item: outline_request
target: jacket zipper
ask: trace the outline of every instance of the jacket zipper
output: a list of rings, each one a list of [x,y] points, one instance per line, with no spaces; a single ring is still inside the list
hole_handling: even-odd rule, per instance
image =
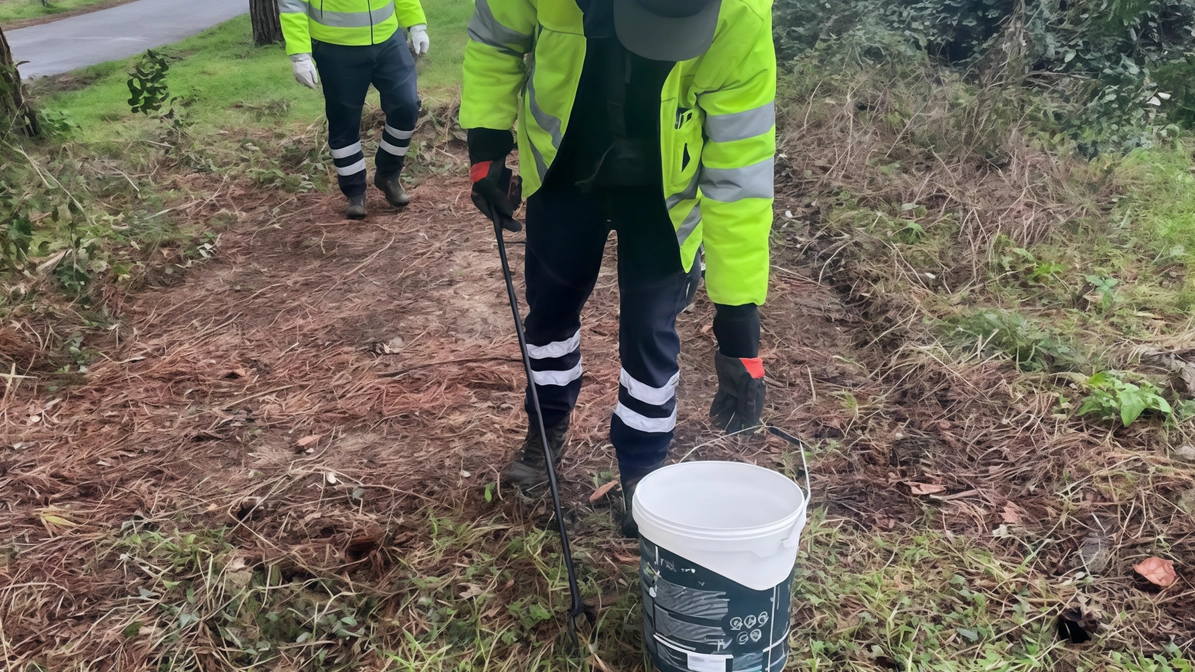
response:
[[[376,44],[376,40],[374,27],[374,23],[372,15],[372,0],[366,0],[367,5],[367,9],[369,13],[370,20],[371,40],[371,45]]]

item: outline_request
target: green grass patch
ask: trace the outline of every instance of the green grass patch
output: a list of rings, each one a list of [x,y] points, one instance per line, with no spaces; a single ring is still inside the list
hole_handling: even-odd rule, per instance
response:
[[[119,0],[58,0],[43,2],[39,0],[0,0],[0,25],[14,22],[53,16],[64,13],[73,12],[91,7],[102,8],[97,6],[108,6],[120,4]]]
[[[183,109],[196,134],[217,133],[224,129],[273,128],[321,123],[324,103],[322,94],[299,85],[292,76],[290,62],[281,45],[255,47],[252,43],[250,22],[246,15],[160,50],[171,59],[167,82],[177,108]],[[71,74],[76,80],[89,83],[76,90],[45,93],[40,102],[48,110],[65,111],[82,130],[74,138],[86,142],[127,140],[139,137],[152,123],[129,112],[127,78],[136,58],[88,67]],[[419,61],[419,88],[426,105],[450,103],[458,99],[467,23],[473,8],[467,0],[450,0],[428,5],[427,10],[432,46],[428,56]],[[368,105],[377,107],[377,93],[371,90]]]
[[[1134,151],[1121,162],[1117,170],[1118,179],[1122,182],[1124,194],[1118,202],[1114,218],[1127,238],[1140,240],[1154,256],[1149,260],[1155,265],[1182,263],[1189,270],[1195,270],[1195,174],[1192,163],[1190,141],[1174,147]]]

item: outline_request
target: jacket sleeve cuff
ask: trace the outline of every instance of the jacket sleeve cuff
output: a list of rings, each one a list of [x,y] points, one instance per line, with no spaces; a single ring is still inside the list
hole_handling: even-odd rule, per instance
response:
[[[475,128],[467,130],[467,141],[470,163],[474,164],[487,161],[494,161],[503,159],[510,154],[514,146],[513,133],[509,130],[501,130],[482,128]]]

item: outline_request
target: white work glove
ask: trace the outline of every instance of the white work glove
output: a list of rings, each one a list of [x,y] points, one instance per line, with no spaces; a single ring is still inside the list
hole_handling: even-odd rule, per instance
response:
[[[417,24],[409,28],[408,31],[414,53],[417,56],[427,55],[430,44],[425,24]]]
[[[300,53],[291,55],[294,77],[299,83],[312,89],[316,89],[319,82],[319,78],[317,70],[310,54],[306,53]]]

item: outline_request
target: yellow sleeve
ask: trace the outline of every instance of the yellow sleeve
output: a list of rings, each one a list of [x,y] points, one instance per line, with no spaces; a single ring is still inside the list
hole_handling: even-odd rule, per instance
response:
[[[469,40],[465,52],[461,109],[459,117],[462,128],[485,128],[503,130],[512,129],[517,115],[518,101],[524,80],[524,56],[532,50],[537,22],[537,10],[530,0],[476,0],[474,14],[468,28]]]
[[[726,305],[763,304],[766,298],[770,266],[769,242],[773,213],[774,185],[776,65],[770,19],[767,19],[742,63],[732,70],[728,81],[719,90],[703,93],[697,102],[706,115],[704,132],[708,139],[702,151],[701,178],[699,184],[708,296],[714,303]]]
[[[278,0],[278,6],[280,14],[280,21],[284,36],[287,54],[311,53],[312,49],[309,29],[308,4],[307,0]]]
[[[420,0],[395,0],[395,14],[400,24],[404,29],[408,29],[412,26],[422,24],[426,25],[427,20],[423,9]]]

